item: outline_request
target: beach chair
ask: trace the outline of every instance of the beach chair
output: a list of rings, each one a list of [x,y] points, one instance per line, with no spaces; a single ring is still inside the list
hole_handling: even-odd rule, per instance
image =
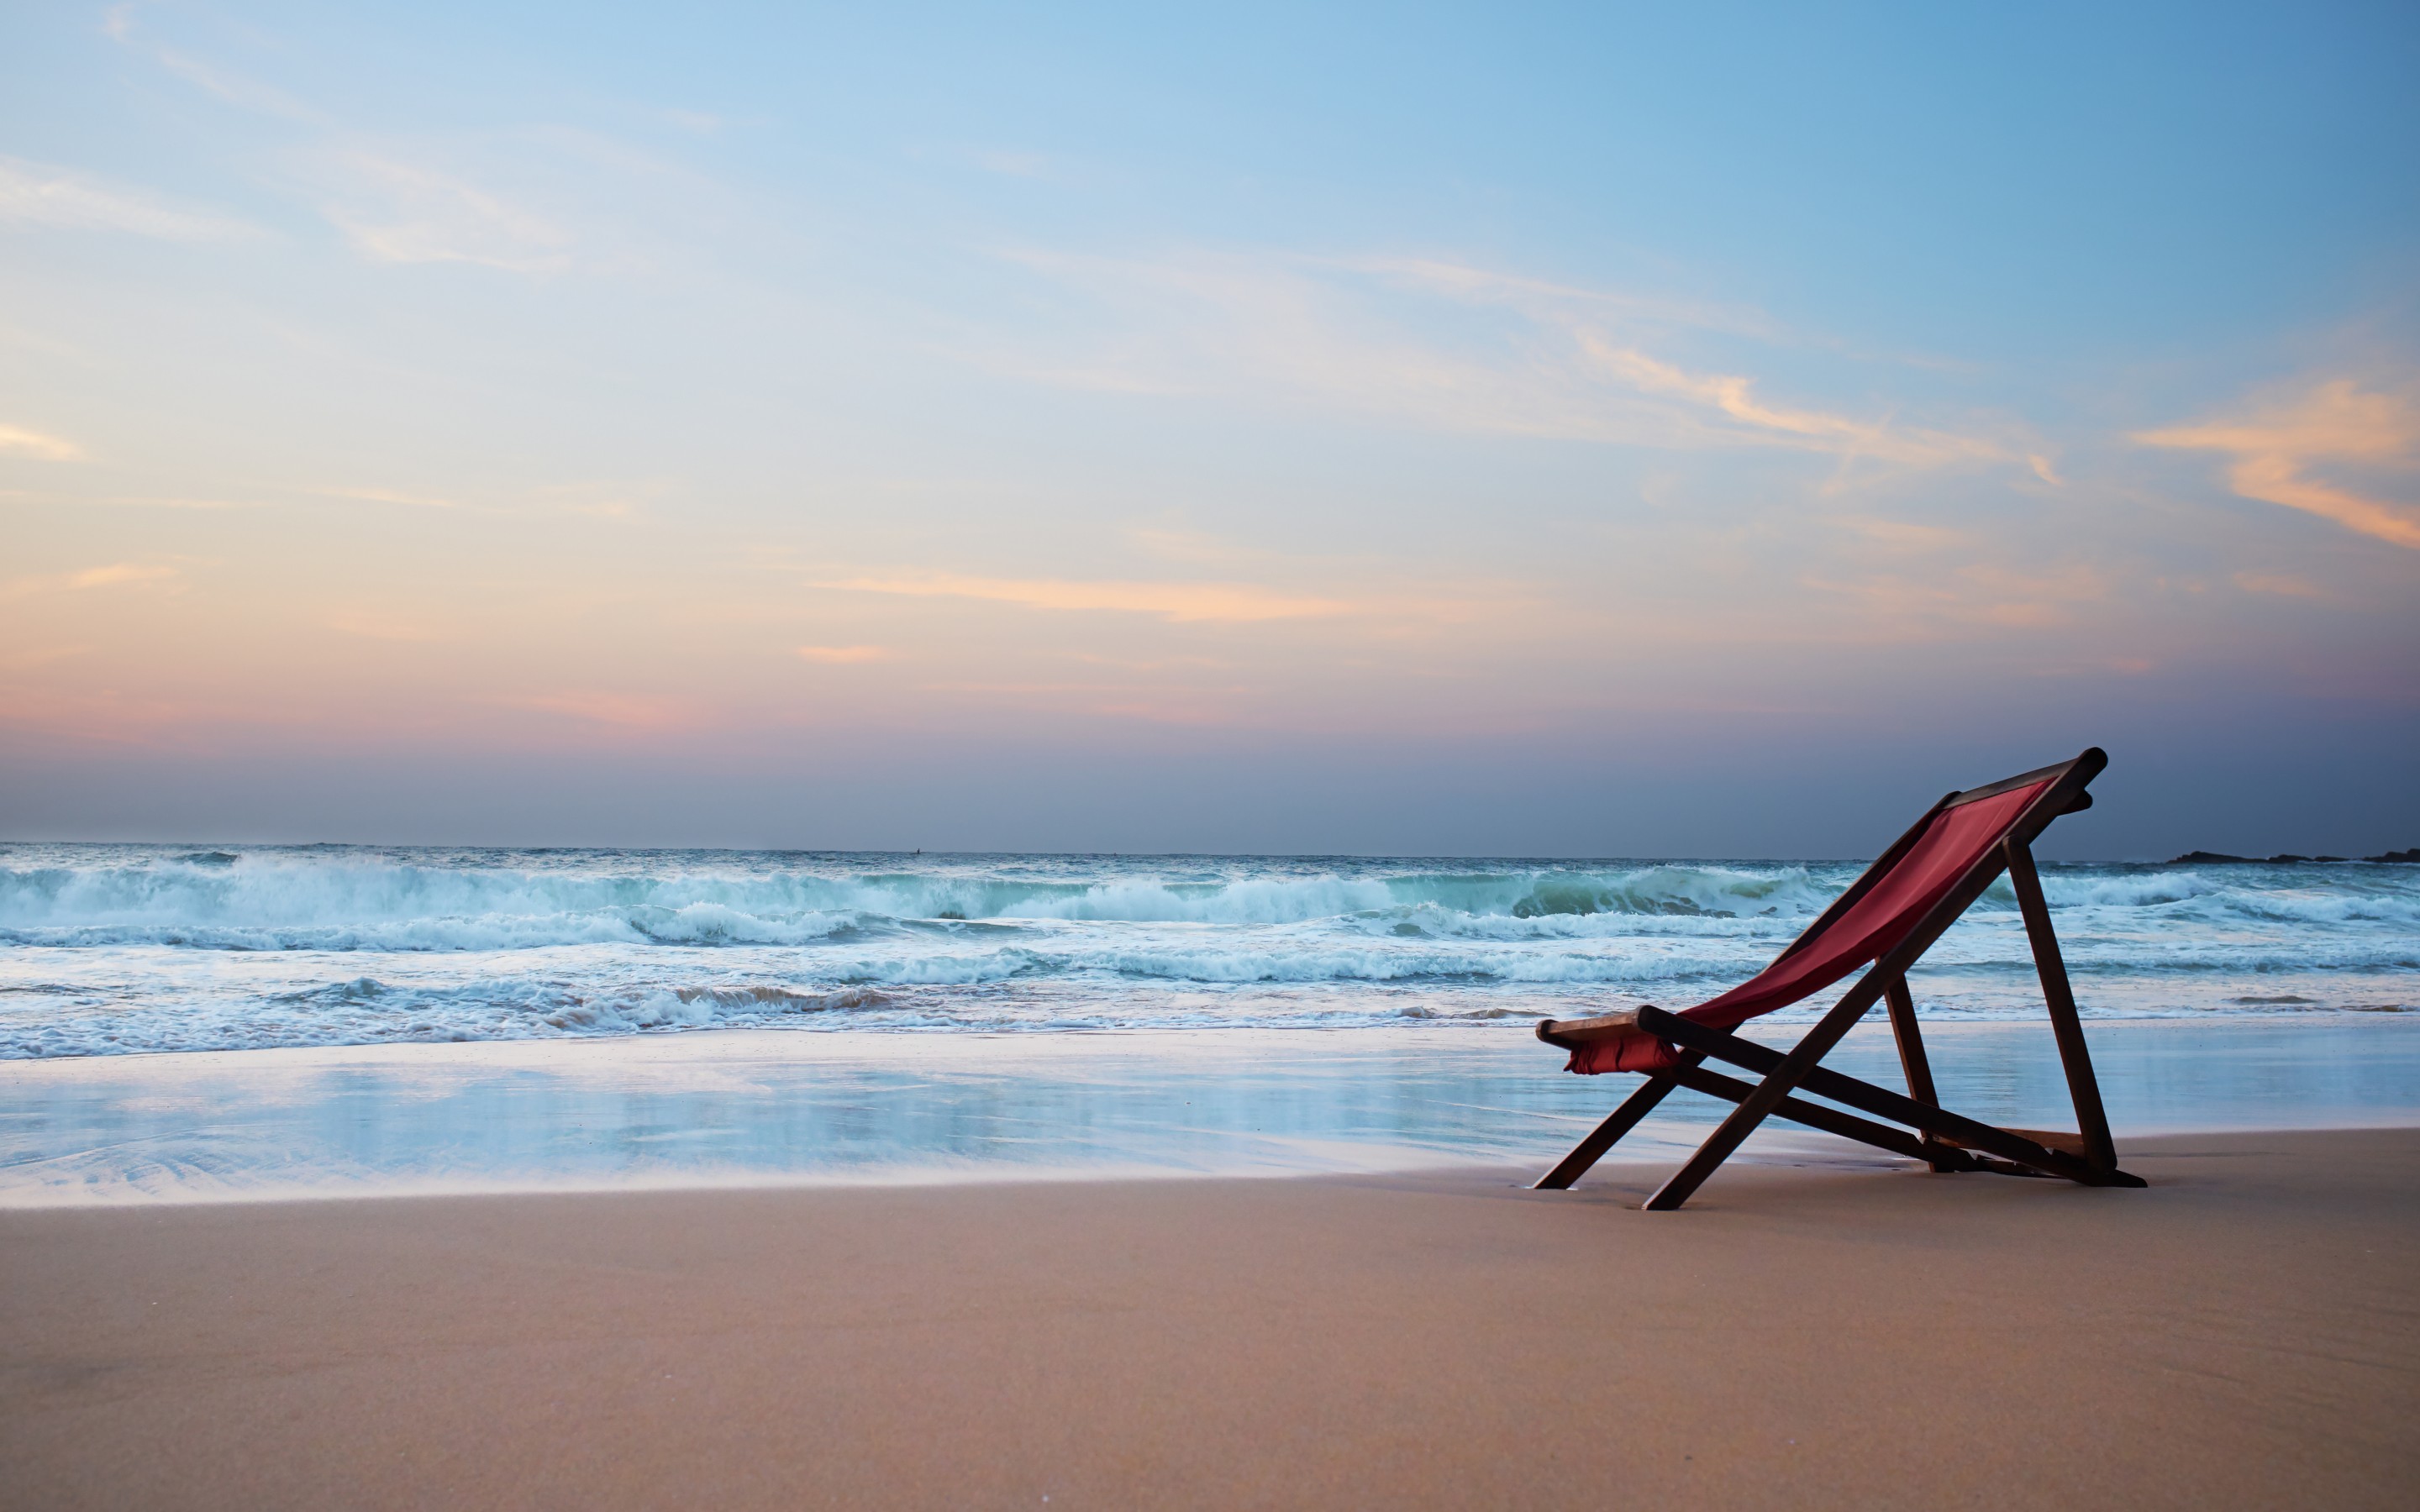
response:
[[[1538,1038],[1570,1053],[1569,1071],[1583,1074],[1642,1072],[1643,1084],[1535,1185],[1543,1189],[1567,1188],[1678,1087],[1737,1104],[1711,1137],[1644,1205],[1648,1211],[1678,1210],[1766,1118],[1777,1117],[1924,1162],[1934,1171],[2054,1177],[2095,1186],[2142,1187],[2145,1182],[2120,1169],[2030,846],[2055,817],[2090,807],[2087,785],[2107,764],[2097,747],[2065,763],[1944,796],[1761,973],[1728,993],[1678,1013],[1649,1006],[1603,1017],[1540,1023]],[[2077,1134],[1999,1128],[1947,1112],[1939,1105],[1905,976],[1918,958],[2006,871],[2021,909],[2079,1124]],[[1825,1069],[1819,1062],[1879,1002],[1885,1004],[1907,1084],[1906,1096]],[[1870,964],[1857,983],[1786,1054],[1730,1032],[1745,1021],[1808,997]],[[1752,1084],[1709,1069],[1709,1058],[1761,1077]],[[1803,1091],[1872,1117],[1862,1117],[1792,1095]]]

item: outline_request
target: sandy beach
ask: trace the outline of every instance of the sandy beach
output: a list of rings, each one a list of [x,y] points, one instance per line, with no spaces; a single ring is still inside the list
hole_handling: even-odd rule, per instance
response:
[[[1501,1167],[1385,1177],[308,1201],[0,1212],[0,1452],[8,1507],[1601,1504],[2140,1506],[2409,1506],[2420,1460],[2420,1130],[2179,1136],[2127,1144],[2148,1193],[1891,1170],[1733,1166],[1681,1215],[1630,1211],[1659,1171],[1613,1165],[1571,1194],[1530,1194]]]

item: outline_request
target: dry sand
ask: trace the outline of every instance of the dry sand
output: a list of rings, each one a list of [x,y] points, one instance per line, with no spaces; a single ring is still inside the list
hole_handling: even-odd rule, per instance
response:
[[[1679,1215],[1627,1211],[1661,1172],[1613,1166],[1572,1194],[1530,1194],[1496,1169],[1420,1177],[366,1200],[0,1214],[0,1501],[13,1507],[1402,1505],[2412,1506],[2420,1504],[2420,1131],[2181,1137],[2127,1145],[2148,1193],[1906,1171],[1732,1167]]]

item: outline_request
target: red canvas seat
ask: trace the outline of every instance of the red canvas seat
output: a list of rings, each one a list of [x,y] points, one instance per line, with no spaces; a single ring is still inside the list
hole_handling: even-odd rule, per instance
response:
[[[1675,1087],[1703,1091],[1739,1104],[1712,1139],[1647,1205],[1657,1210],[1678,1207],[1763,1118],[1777,1116],[1926,1161],[1936,1170],[1988,1170],[2060,1176],[2096,1185],[2141,1185],[2119,1169],[2029,846],[2053,819],[2090,806],[2086,785],[2106,764],[2096,748],[2067,763],[1943,797],[1766,969],[1729,992],[1676,1014],[1651,1006],[1590,1020],[1542,1022],[1539,1038],[1569,1052],[1568,1070],[1579,1073],[1640,1072],[1648,1082],[1537,1184],[1567,1187]],[[1939,1109],[1905,974],[1921,953],[2005,871],[2018,895],[2082,1130],[2071,1134],[1996,1129]],[[1822,1069],[1819,1060],[1860,1017],[1885,999],[1910,1088],[1905,1096]],[[1869,966],[1867,974],[1787,1056],[1730,1032],[1758,1015],[1799,1002]],[[1791,1095],[1800,1088],[1915,1128],[1914,1135]],[[1752,1086],[1704,1068],[1709,1057],[1765,1074]]]
[[[2002,842],[2025,808],[2048,783],[2038,782],[1930,814],[1919,836],[1887,873],[1817,935],[1790,950],[1751,980],[1681,1014],[1692,1021],[1724,1030],[1808,997],[1875,961],[1900,942],[1985,854]],[[1572,1049],[1568,1069],[1581,1074],[1657,1070],[1673,1064],[1673,1053],[1661,1041],[1642,1032],[1584,1042]]]

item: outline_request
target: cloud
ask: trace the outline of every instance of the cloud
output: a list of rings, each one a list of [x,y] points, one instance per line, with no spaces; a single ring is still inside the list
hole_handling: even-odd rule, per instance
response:
[[[1974,563],[1917,576],[1885,572],[1858,579],[1830,579],[1810,575],[1800,578],[1801,586],[1851,605],[1866,615],[1871,639],[1915,642],[1935,638],[1953,625],[1980,629],[2038,629],[2071,624],[2078,607],[2107,599],[2112,587],[2107,574],[2088,564],[2077,563],[2043,571],[2026,572],[1986,563]]]
[[[210,210],[179,207],[142,191],[113,184],[63,168],[0,156],[0,220],[70,229],[116,231],[182,243],[234,239],[258,234],[249,224]]]
[[[1975,545],[1974,538],[1968,532],[1947,527],[1867,516],[1836,517],[1831,522],[1868,540],[1891,550],[1912,553],[1935,552]]]
[[[320,210],[362,255],[375,261],[402,264],[463,263],[524,273],[551,273],[569,267],[570,236],[551,222],[489,190],[435,169],[365,152],[331,153],[318,161],[328,190]]]
[[[1573,333],[1583,350],[1607,372],[1642,393],[1676,395],[1690,403],[1716,411],[1752,438],[1852,458],[1869,457],[1922,467],[1960,460],[2001,460],[2009,455],[2005,448],[1986,440],[1939,431],[1895,428],[1884,423],[1762,401],[1756,396],[1754,380],[1741,376],[1689,372],[1632,348],[1614,346],[1594,331],[1583,329]]]
[[[0,585],[0,599],[10,599],[42,594],[84,591],[161,581],[177,578],[181,574],[178,567],[157,563],[118,563],[63,574],[23,578]]]
[[[525,273],[551,273],[568,266],[572,238],[554,223],[485,186],[388,151],[338,147],[304,154],[304,177],[319,199],[318,209],[358,253],[374,261],[399,264],[464,263]],[[115,41],[138,51],[225,103],[312,128],[326,141],[337,123],[328,115],[276,89],[143,38],[129,7],[110,10],[104,27]],[[45,215],[63,224],[101,224],[184,239],[247,233],[240,224],[178,210],[86,181],[54,179],[39,201]],[[711,130],[714,118],[677,110],[664,115],[690,130]],[[0,217],[11,211],[9,160],[0,160]]]
[[[28,455],[46,460],[64,461],[79,460],[83,455],[81,448],[71,441],[24,427],[0,424],[0,453]]]
[[[61,585],[72,590],[79,590],[165,579],[179,575],[177,568],[159,564],[118,563],[69,574]]]
[[[254,112],[292,120],[316,123],[324,120],[324,116],[282,92],[163,46],[141,39],[132,5],[118,5],[104,15],[103,30],[113,40],[131,49],[147,53],[163,67],[226,103]]]
[[[398,504],[420,508],[453,509],[460,507],[458,501],[436,496],[421,495],[382,488],[349,487],[317,490],[325,496],[375,502]]]
[[[660,490],[659,485],[647,480],[571,483],[513,486],[476,486],[443,495],[379,486],[322,486],[302,490],[310,496],[428,510],[461,511],[491,516],[564,517],[621,520],[638,516],[645,497]],[[192,507],[206,507],[197,501]]]
[[[1001,255],[1060,284],[1095,316],[1090,341],[1080,313],[1041,336],[963,355],[1028,380],[1112,392],[1301,401],[1455,431],[1688,448],[1773,446],[1910,468],[2010,463],[2054,477],[2029,452],[1995,437],[1851,414],[1768,397],[1754,376],[1698,366],[1656,348],[1709,335],[1774,343],[1770,323],[1750,312],[1561,285],[1439,260],[1193,254],[1150,261],[1021,250]]]
[[[233,500],[174,496],[138,496],[127,495],[93,500],[98,504],[126,507],[139,507],[201,511],[242,510],[265,507],[263,501],[256,500]]]
[[[1419,288],[1465,302],[1501,304],[1528,309],[1544,321],[1564,316],[1576,308],[1603,318],[1633,320],[1662,326],[1723,332],[1774,342],[1781,335],[1772,320],[1757,310],[1561,284],[1433,258],[1362,257],[1305,260],[1361,272],[1404,286]]]
[[[192,57],[163,47],[153,49],[153,54],[162,65],[226,103],[249,111],[288,120],[313,124],[325,123],[325,116],[275,88],[227,72]]]
[[[848,664],[886,659],[892,654],[886,649],[878,646],[863,645],[839,647],[802,645],[796,648],[795,654],[803,660],[824,664]]]
[[[2408,469],[2420,437],[2420,409],[2409,395],[2364,389],[2353,379],[2335,379],[2321,383],[2298,397],[2277,401],[2230,419],[2133,434],[2130,439],[2148,446],[2220,452],[2231,455],[2229,486],[2240,496],[2316,515],[2360,533],[2409,548],[2420,549],[2420,518],[2409,506],[2384,501],[2306,474],[2315,464],[2330,463]]]
[[[2323,599],[2329,596],[2324,590],[2296,575],[2240,572],[2233,575],[2231,579],[2235,586],[2247,592],[2284,596],[2316,599]]]
[[[1130,581],[1080,582],[1050,579],[1009,579],[939,573],[892,577],[868,577],[814,584],[819,588],[916,596],[955,597],[1014,604],[1034,609],[1125,612],[1156,615],[1172,622],[1248,623],[1349,613],[1350,606],[1335,600],[1283,594],[1250,584]]]
[[[504,701],[510,706],[555,714],[598,725],[635,730],[664,729],[685,721],[691,712],[687,705],[675,701],[601,692],[566,692]]]

